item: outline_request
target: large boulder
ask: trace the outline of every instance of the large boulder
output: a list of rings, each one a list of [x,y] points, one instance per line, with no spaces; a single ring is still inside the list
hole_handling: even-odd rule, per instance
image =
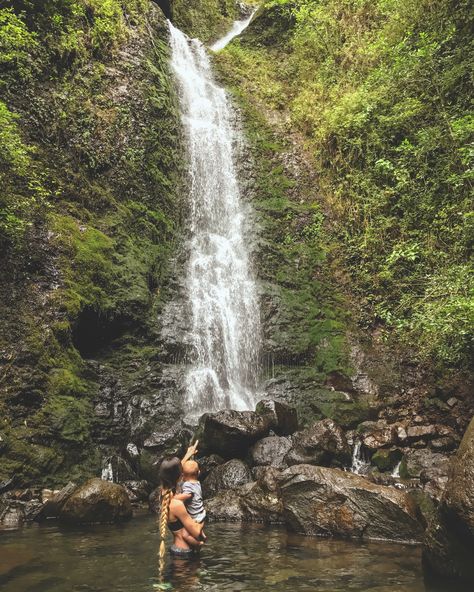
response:
[[[337,469],[304,465],[297,465],[283,471],[280,478],[281,497],[284,509],[284,518],[289,529],[309,535],[338,536],[373,539],[386,539],[407,542],[420,541],[423,533],[423,528],[418,510],[411,497],[404,492],[394,488],[374,484],[360,476]]]
[[[200,418],[197,434],[200,443],[199,448],[203,454],[215,453],[226,459],[245,457],[249,449],[255,442],[268,434],[272,426],[272,416],[268,414],[261,414],[250,411],[240,411],[226,410],[217,413],[205,414]]]
[[[206,503],[208,518],[212,521],[247,521],[269,523],[283,523],[283,507],[279,492],[278,480],[279,470],[272,467],[257,467],[258,479],[231,490],[222,491]]]
[[[123,486],[96,478],[88,481],[73,492],[69,497],[61,509],[59,516],[60,520],[71,523],[105,523],[125,521],[132,517],[132,509],[130,500],[126,490]]]
[[[302,464],[308,464],[328,466],[332,464],[339,466],[346,466],[350,465],[351,459],[351,451],[343,431],[332,419],[325,419],[317,422],[312,426],[295,434],[292,439],[292,446],[286,455],[284,459],[288,466]]]
[[[290,450],[292,446],[292,441],[290,437],[269,436],[257,442],[252,448],[249,455],[253,466],[270,466],[280,468],[285,468],[288,466],[285,460],[285,456]]]
[[[203,495],[206,499],[214,496],[220,491],[233,489],[249,482],[252,480],[251,472],[247,464],[240,459],[234,459],[214,468],[202,483]]]
[[[474,539],[474,417],[470,423],[458,450],[451,463],[447,485],[440,502],[437,515],[430,525],[424,542],[423,557],[425,565],[433,572],[442,576],[455,577],[474,582],[474,563],[473,559]]]
[[[222,465],[225,461],[222,457],[216,454],[211,454],[208,456],[200,457],[196,459],[199,465],[200,474],[199,477],[202,482],[210,473],[214,469],[218,466]]]
[[[259,402],[256,407],[256,413],[262,415],[267,416],[270,420],[270,427],[275,433],[281,436],[287,436],[293,434],[298,428],[297,412],[295,408],[281,402],[269,399],[264,399]]]

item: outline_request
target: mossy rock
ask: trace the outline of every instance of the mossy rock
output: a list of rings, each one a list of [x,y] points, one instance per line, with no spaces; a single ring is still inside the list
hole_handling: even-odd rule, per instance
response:
[[[382,472],[390,471],[394,469],[397,464],[401,461],[402,457],[402,452],[398,449],[379,449],[372,455],[371,459],[371,463],[374,465]]]

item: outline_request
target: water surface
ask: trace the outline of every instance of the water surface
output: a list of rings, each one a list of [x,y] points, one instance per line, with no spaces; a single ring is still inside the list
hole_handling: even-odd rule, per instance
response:
[[[149,516],[142,516],[125,525],[117,526],[109,525],[75,529],[64,529],[56,525],[34,526],[15,531],[0,532],[0,589],[4,592],[148,592],[164,589],[182,592],[215,591],[262,592],[266,591],[287,592],[311,591],[316,592],[462,592],[460,587],[431,587],[424,584],[421,566],[421,552],[419,547],[377,542],[365,543],[312,538],[289,534],[282,528],[256,525],[216,524],[208,526],[209,543],[197,561],[168,560],[164,581],[166,586],[160,586],[157,557],[159,538],[154,519]]]

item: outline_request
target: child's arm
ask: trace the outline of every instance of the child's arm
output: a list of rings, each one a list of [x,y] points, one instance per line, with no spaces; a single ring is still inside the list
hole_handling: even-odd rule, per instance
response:
[[[192,498],[192,494],[190,493],[179,493],[174,495],[174,499],[177,499],[182,501],[185,502],[191,499]]]
[[[192,547],[199,547],[203,545],[203,542],[196,539],[189,534],[187,530],[184,530],[184,532],[182,536],[186,543]]]
[[[193,445],[189,446],[187,451],[182,460],[181,461],[182,466],[193,456],[197,453],[197,449],[199,441],[200,440],[196,440],[196,441]]]

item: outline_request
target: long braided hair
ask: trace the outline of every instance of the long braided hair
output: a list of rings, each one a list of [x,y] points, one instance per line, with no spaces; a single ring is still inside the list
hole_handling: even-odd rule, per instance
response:
[[[180,459],[176,457],[170,457],[164,459],[161,464],[159,470],[161,502],[159,518],[159,529],[161,541],[159,551],[159,569],[160,577],[162,579],[165,565],[165,547],[166,529],[168,524],[170,504],[174,494],[176,486],[182,472]]]

